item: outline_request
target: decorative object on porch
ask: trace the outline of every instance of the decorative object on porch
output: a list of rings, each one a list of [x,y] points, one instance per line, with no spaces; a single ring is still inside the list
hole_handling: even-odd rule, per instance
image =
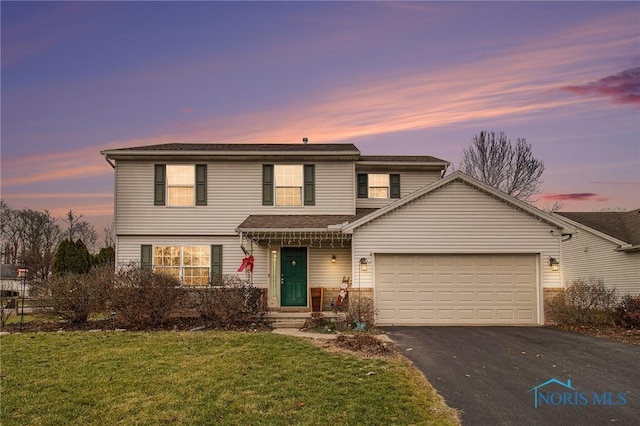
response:
[[[254,262],[254,258],[251,254],[243,259],[241,266],[238,268],[237,272],[253,272]]]
[[[311,298],[312,312],[317,313],[321,313],[323,310],[323,302],[324,288],[318,287],[310,287]]]
[[[348,290],[350,279],[349,277],[343,276],[342,282],[340,286],[340,289],[336,303],[336,306],[341,307],[348,296]]]

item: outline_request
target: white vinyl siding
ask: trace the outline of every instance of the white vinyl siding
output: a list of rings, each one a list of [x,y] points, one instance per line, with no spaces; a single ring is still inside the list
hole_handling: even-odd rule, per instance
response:
[[[246,274],[237,271],[245,256],[241,248],[238,236],[223,237],[217,236],[193,236],[189,237],[153,236],[119,236],[116,249],[118,266],[123,267],[132,262],[139,263],[140,257],[141,245],[164,246],[201,246],[222,245],[222,275],[234,275],[244,280]],[[253,283],[255,287],[266,287],[268,274],[268,257],[266,248],[254,244],[253,249],[254,262]]]
[[[563,243],[560,267],[564,272],[565,286],[577,279],[593,277],[603,279],[605,286],[618,289],[619,295],[630,294],[640,294],[640,252],[632,252],[628,253],[615,251],[618,244],[594,234],[580,227],[577,233],[573,235],[571,239]]]
[[[560,238],[558,230],[554,226],[540,220],[462,182],[454,181],[354,230],[352,243],[354,280],[360,279],[361,287],[374,287],[375,262],[366,272],[360,272],[358,261],[361,257],[372,259],[373,255],[382,253],[393,254],[417,253],[448,254],[512,254],[516,253],[539,254],[542,287],[562,287],[562,261],[558,272],[550,271],[548,257],[560,257]]]
[[[300,207],[279,207],[262,205],[262,162],[212,162],[208,164],[207,179],[207,205],[182,209],[154,206],[153,189],[154,165],[148,162],[118,161],[116,165],[115,215],[116,231],[117,235],[200,235],[204,234],[219,235],[235,235],[235,228],[251,214],[355,214],[354,179],[354,164],[350,162],[315,162],[315,205]]]
[[[401,198],[415,191],[440,179],[440,171],[426,172],[412,172],[392,172],[400,174],[400,182]],[[396,200],[397,199],[385,198],[356,198],[356,208],[380,208]],[[354,191],[354,198],[355,196],[355,189]]]
[[[309,287],[339,288],[343,277],[351,277],[351,251],[350,247],[342,247],[337,243],[335,248],[325,248],[323,243],[323,248],[309,248],[309,262],[308,266],[309,282]],[[331,259],[332,254],[336,256],[336,262],[332,264]]]

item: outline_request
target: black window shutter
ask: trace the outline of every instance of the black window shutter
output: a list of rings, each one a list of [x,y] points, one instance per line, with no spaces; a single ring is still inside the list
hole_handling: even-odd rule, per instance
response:
[[[304,205],[315,205],[315,165],[304,165]]]
[[[400,175],[398,174],[390,174],[390,198],[401,198],[400,185]]]
[[[360,198],[368,198],[368,175],[366,174],[358,174],[357,177],[358,184],[357,193],[357,197]]]
[[[273,195],[274,196],[274,165],[263,165],[262,200],[262,205],[274,205]]]
[[[150,245],[141,245],[141,268],[146,270],[150,270],[152,267],[152,246]]]
[[[156,164],[154,170],[154,205],[165,205],[166,181],[166,165],[162,164]]]
[[[222,245],[211,245],[211,272],[210,270],[211,277],[211,281],[214,282],[214,277],[218,277],[222,275]]]
[[[197,164],[195,169],[196,173],[196,205],[207,205],[207,164]]]

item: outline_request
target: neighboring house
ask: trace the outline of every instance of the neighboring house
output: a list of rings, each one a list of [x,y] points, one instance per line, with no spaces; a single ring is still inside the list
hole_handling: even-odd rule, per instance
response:
[[[605,286],[612,288],[616,288],[621,295],[628,294],[640,294],[640,209],[628,212],[557,212],[568,224],[577,228],[577,232],[567,241],[563,243],[562,261],[563,267],[563,276],[566,284],[576,279],[594,277],[603,279]]]
[[[364,156],[353,144],[167,144],[107,150],[102,153],[115,170],[115,207],[116,257],[119,266],[135,260],[144,266],[176,275],[186,285],[205,285],[216,275],[239,274],[265,290],[272,311],[311,311],[311,288],[324,288],[324,310],[337,299],[343,277],[350,278],[350,299],[356,294],[373,297],[380,325],[396,324],[527,325],[544,323],[543,291],[562,287],[561,271],[552,271],[549,258],[559,259],[562,235],[572,231],[564,222],[461,173],[444,176],[449,163],[430,156]],[[253,255],[253,274],[237,273],[237,269]]]
[[[19,276],[19,269],[17,266],[8,264],[0,264],[0,294],[4,297],[12,297],[21,296],[24,288],[25,297],[29,297],[29,284]]]

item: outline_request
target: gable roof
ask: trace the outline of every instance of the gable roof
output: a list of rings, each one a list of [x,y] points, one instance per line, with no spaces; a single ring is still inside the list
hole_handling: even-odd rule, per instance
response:
[[[348,224],[343,229],[344,232],[351,232],[358,227],[370,222],[407,204],[438,189],[455,181],[463,182],[477,189],[487,193],[501,200],[507,204],[524,212],[530,215],[546,222],[562,230],[563,233],[573,233],[575,230],[567,226],[567,223],[529,204],[514,197],[508,195],[474,178],[459,171],[457,171],[452,174],[420,189],[363,217]]]
[[[597,233],[603,237],[622,246],[621,249],[640,249],[640,208],[629,212],[556,212],[555,214],[571,221],[576,225]]]

